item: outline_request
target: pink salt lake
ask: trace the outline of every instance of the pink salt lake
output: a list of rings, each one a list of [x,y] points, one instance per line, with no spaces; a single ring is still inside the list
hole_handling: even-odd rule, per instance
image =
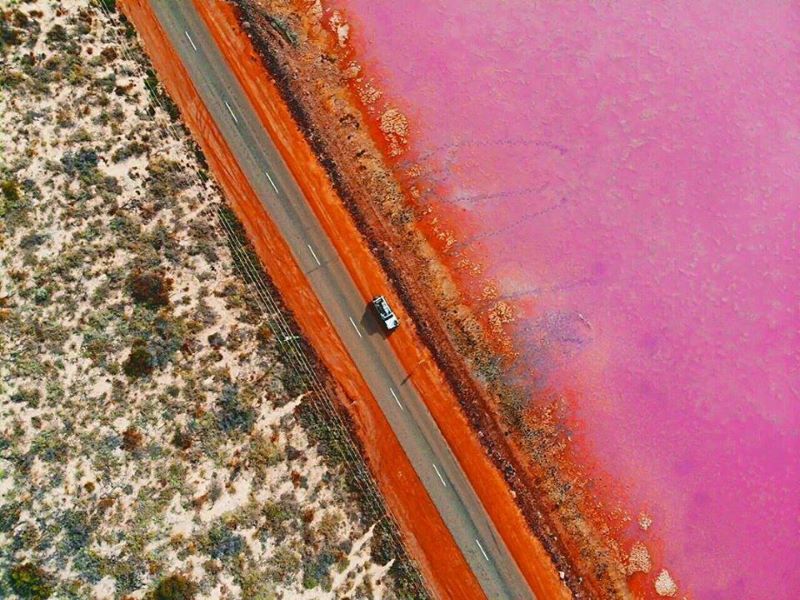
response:
[[[600,468],[623,486],[627,511],[634,516],[644,507],[654,520],[652,530],[628,534],[663,541],[663,563],[693,598],[800,598],[800,259],[800,6],[787,2],[533,2],[529,0],[335,0],[355,25],[355,49],[391,101],[409,115],[413,125],[413,149],[423,166],[432,166],[448,194],[432,201],[470,252],[482,256],[488,274],[521,312],[514,331],[525,368],[519,371],[535,389],[569,392],[576,445],[599,459]]]

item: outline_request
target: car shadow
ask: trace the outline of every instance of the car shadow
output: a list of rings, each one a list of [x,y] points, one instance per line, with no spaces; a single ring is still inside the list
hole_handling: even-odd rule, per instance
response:
[[[390,333],[386,330],[381,321],[375,313],[370,304],[368,304],[365,309],[360,319],[359,323],[362,328],[368,335],[378,334],[387,339]]]

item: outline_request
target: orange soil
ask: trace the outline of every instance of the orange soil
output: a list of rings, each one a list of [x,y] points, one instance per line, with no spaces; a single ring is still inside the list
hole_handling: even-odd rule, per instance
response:
[[[135,26],[162,82],[180,109],[184,120],[203,151],[211,170],[248,234],[271,279],[282,292],[284,303],[293,313],[304,334],[339,385],[339,393],[363,444],[367,460],[390,510],[398,522],[409,552],[419,562],[423,575],[437,596],[444,598],[484,598],[483,593],[380,409],[327,317],[279,232],[267,215],[205,106],[199,97],[187,73],[152,11],[147,0],[120,0],[121,9]],[[322,184],[311,174],[319,171],[313,156],[307,152],[305,144],[279,100],[277,93],[273,91],[274,104],[258,104],[262,113],[283,118],[279,128],[269,128],[297,172],[300,165],[309,170],[309,179],[302,178],[305,187]],[[223,5],[200,5],[206,18]],[[228,25],[236,20],[229,11],[216,15]],[[270,84],[259,68],[255,68],[261,87]],[[239,43],[247,39],[242,35],[236,38]],[[359,244],[352,243],[354,252]],[[324,198],[315,196],[317,203]]]
[[[391,291],[391,287],[378,261],[370,252],[345,206],[333,188],[323,168],[295,123],[277,88],[264,68],[246,33],[240,27],[234,9],[226,3],[195,0],[195,4],[257,112],[264,126],[278,146],[315,213],[333,242],[365,300],[380,292],[388,295],[394,306],[401,307],[402,303]],[[569,592],[562,583],[545,549],[530,530],[501,474],[490,461],[428,349],[406,317],[406,324],[390,338],[393,349],[423,397],[442,432],[532,589],[541,598],[569,598]]]

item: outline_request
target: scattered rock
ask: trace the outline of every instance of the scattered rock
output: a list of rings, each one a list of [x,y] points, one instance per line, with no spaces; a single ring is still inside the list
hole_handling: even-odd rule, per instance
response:
[[[402,147],[406,145],[409,127],[407,118],[397,108],[390,108],[381,114],[380,119],[379,128],[384,134],[390,146],[390,155],[396,156],[402,153]]]
[[[665,597],[674,597],[678,590],[677,586],[666,569],[662,569],[655,581],[655,589],[658,595]]]
[[[348,41],[350,28],[343,16],[339,11],[333,11],[329,23],[331,28],[336,35],[338,43],[341,48],[345,47]]]
[[[626,568],[628,575],[638,572],[649,573],[652,567],[652,561],[647,547],[641,542],[635,542],[630,552]]]

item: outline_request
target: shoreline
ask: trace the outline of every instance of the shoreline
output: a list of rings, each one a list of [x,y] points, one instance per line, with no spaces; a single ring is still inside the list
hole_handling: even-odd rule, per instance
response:
[[[416,227],[402,207],[385,219],[375,207],[363,207],[354,188],[353,172],[342,171],[340,157],[347,152],[346,143],[337,146],[338,157],[331,154],[324,144],[328,132],[314,129],[314,116],[305,112],[300,95],[294,95],[282,81],[280,58],[271,57],[263,47],[261,55],[294,119],[305,132],[305,138],[291,123],[300,144],[307,145],[306,137],[312,140],[312,159],[324,167],[328,177],[315,178],[316,185],[302,185],[307,172],[295,172],[319,217],[329,232],[339,234],[344,225],[354,232],[347,235],[332,235],[346,260],[358,255],[347,268],[365,293],[370,284],[369,274],[383,270],[395,288],[424,343],[397,343],[406,333],[393,336],[393,344],[419,389],[424,390],[429,408],[474,486],[534,590],[547,597],[566,597],[567,593],[561,576],[576,589],[581,589],[581,575],[574,572],[566,561],[552,562],[552,557],[566,554],[553,546],[557,543],[552,527],[540,525],[535,535],[520,507],[521,502],[529,516],[537,511],[530,500],[522,501],[529,493],[517,475],[522,469],[497,442],[502,436],[501,429],[480,408],[482,392],[455,351],[447,358],[442,352],[430,353],[429,348],[442,349],[451,345],[431,306],[419,307],[420,290],[409,285],[407,275],[420,269],[415,257],[404,253],[402,237],[415,235],[420,249],[428,242],[419,235],[403,230],[392,239],[388,239],[387,222],[393,226],[404,223]],[[270,80],[249,69],[254,48],[247,59],[230,65],[249,95],[275,93]],[[362,196],[395,186],[387,195],[404,201],[404,194],[388,173],[376,171],[383,166],[367,149],[357,155],[376,170]],[[206,24],[212,29],[235,17],[234,10],[221,2],[210,5],[195,2],[198,9],[214,13],[214,19],[206,15]],[[258,49],[252,34],[258,27],[254,16],[241,14],[237,18],[249,24],[248,35],[241,31],[237,23],[233,23],[233,38],[249,36]],[[340,92],[320,89],[320,95],[329,96],[334,111],[352,100]],[[423,270],[444,269],[428,245],[429,259]],[[439,281],[449,286],[450,276],[441,270]],[[365,243],[353,245],[342,240],[364,238]],[[357,118],[347,108],[343,108],[349,119]],[[217,36],[218,41],[224,44],[229,36]],[[270,129],[270,118],[263,118],[264,125]],[[375,127],[364,126],[374,136]],[[452,393],[453,388],[459,390],[461,398]],[[320,184],[332,189],[320,191]],[[381,278],[371,278],[382,286]],[[364,268],[371,261],[374,268]]]
[[[466,275],[447,250],[449,233],[429,224],[424,208],[415,201],[420,191],[405,171],[415,169],[405,126],[384,128],[386,114],[394,112],[389,101],[370,102],[368,97],[373,81],[355,60],[353,51],[340,34],[344,17],[299,3],[272,3],[266,8],[239,1],[240,18],[300,126],[342,201],[396,289],[432,356],[442,381],[458,394],[446,418],[435,417],[443,431],[457,410],[480,445],[479,454],[492,464],[512,496],[512,504],[524,513],[526,524],[546,552],[544,564],[554,562],[574,596],[629,597],[633,590],[642,591],[639,578],[627,579],[625,547],[613,532],[619,533],[618,515],[607,513],[609,505],[587,487],[577,457],[557,424],[561,403],[555,396],[536,411],[510,423],[508,413],[525,391],[503,379],[503,369],[514,356],[504,332],[475,303],[476,291],[465,284]]]

